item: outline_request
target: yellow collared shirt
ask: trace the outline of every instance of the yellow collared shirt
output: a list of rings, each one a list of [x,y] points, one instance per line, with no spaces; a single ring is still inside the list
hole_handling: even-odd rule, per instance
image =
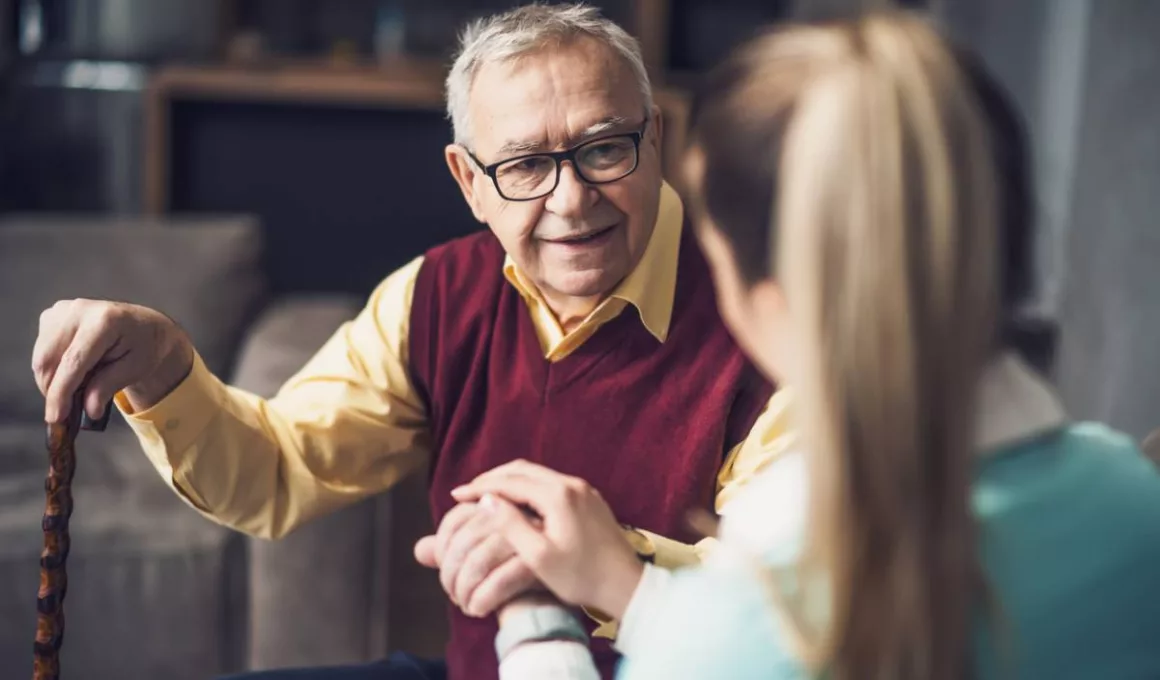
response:
[[[188,504],[213,521],[257,537],[278,538],[307,521],[383,491],[422,465],[432,449],[425,409],[409,378],[407,338],[414,284],[422,262],[420,257],[390,275],[378,286],[356,318],[340,327],[322,348],[269,400],[227,385],[210,373],[197,355],[191,373],[175,390],[149,409],[135,413],[120,394],[115,400],[160,475]],[[547,360],[560,361],[585,342],[602,325],[632,307],[653,336],[664,343],[670,327],[684,208],[673,189],[666,184],[662,190],[656,226],[640,262],[619,287],[570,332],[565,332],[541,296],[509,259],[503,273],[527,304]],[[745,440],[731,451],[719,474],[716,504],[718,511],[759,471],[791,445],[782,395],[775,395]],[[697,562],[712,540],[692,546],[640,531],[658,566],[673,568]]]

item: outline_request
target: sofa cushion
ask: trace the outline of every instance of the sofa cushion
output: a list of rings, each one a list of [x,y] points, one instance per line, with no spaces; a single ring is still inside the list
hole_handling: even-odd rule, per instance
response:
[[[164,311],[186,329],[212,371],[227,376],[247,323],[255,316],[264,300],[265,282],[261,267],[262,239],[258,222],[246,217],[178,219],[159,221],[40,216],[11,216],[0,220],[0,318],[4,319],[0,339],[0,420],[42,420],[44,405],[29,368],[41,312],[59,300],[82,297],[130,301]]]

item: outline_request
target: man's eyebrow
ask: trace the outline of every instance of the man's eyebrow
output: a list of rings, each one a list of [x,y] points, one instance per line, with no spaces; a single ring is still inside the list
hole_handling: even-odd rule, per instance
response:
[[[616,129],[625,127],[631,122],[628,118],[621,116],[610,116],[586,127],[580,134],[568,141],[572,143],[578,143]],[[522,141],[512,140],[501,146],[498,153],[502,155],[515,155],[546,151],[546,144],[542,141]]]
[[[509,141],[501,146],[498,153],[503,156],[517,155],[527,153],[533,153],[544,150],[544,143],[540,141]]]
[[[626,127],[630,122],[628,118],[621,116],[611,116],[589,126],[582,131],[575,141],[583,140],[598,136],[607,132]]]

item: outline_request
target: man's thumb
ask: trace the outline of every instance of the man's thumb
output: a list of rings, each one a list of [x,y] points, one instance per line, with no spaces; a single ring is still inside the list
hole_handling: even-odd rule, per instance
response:
[[[422,537],[415,545],[414,550],[415,559],[424,566],[431,568],[439,568],[440,566],[437,561],[436,552],[437,545],[436,540],[436,536],[432,535]]]

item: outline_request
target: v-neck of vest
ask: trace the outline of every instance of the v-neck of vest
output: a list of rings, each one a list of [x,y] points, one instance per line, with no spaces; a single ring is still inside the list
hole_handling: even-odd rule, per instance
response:
[[[611,357],[630,348],[628,344],[638,342],[637,331],[646,333],[652,342],[658,342],[645,328],[630,304],[619,315],[603,324],[567,356],[556,361],[552,361],[545,357],[529,309],[520,299],[521,311],[519,315],[520,334],[534,341],[523,343],[528,364],[535,376],[535,385],[543,401],[547,401],[552,394],[561,392]]]

